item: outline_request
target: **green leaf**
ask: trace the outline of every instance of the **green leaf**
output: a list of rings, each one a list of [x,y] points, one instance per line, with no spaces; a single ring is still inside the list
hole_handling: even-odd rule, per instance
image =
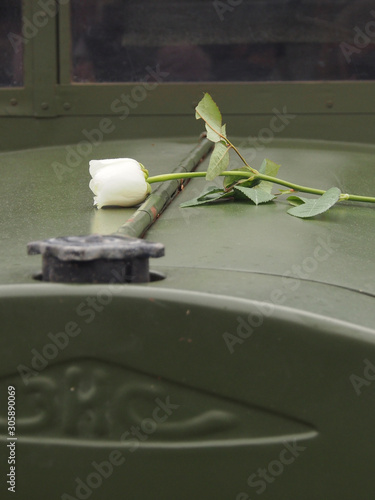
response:
[[[188,201],[181,204],[180,205],[181,208],[192,207],[211,203],[220,199],[226,198],[233,195],[231,194],[229,195],[225,190],[216,186],[207,186],[204,190],[199,196],[193,199]]]
[[[265,175],[276,177],[280,167],[280,165],[268,159],[264,159],[261,166],[259,170],[259,172]]]
[[[294,192],[294,189],[279,189],[279,193],[280,195],[285,194],[291,194],[289,193]]]
[[[264,159],[261,166],[259,170],[259,172],[265,175],[276,177],[280,167],[281,166],[268,159]],[[259,188],[260,188],[269,193],[271,193],[273,185],[271,182],[267,181],[261,181],[259,184]]]
[[[241,187],[253,187],[258,186],[258,188],[268,193],[271,193],[272,187],[272,183],[267,181],[261,181],[258,179],[251,180],[249,181],[239,176],[225,176],[224,179],[223,184],[226,189],[237,183],[241,181]],[[259,172],[263,174],[268,175],[275,177],[277,175],[280,165],[279,165],[268,159],[265,159],[260,167]],[[249,168],[245,166],[240,168],[236,168],[235,170],[240,171],[249,172],[249,176],[250,178],[253,174]]]
[[[229,147],[222,141],[216,143],[213,151],[211,155],[209,165],[207,170],[206,179],[209,180],[213,180],[224,171],[228,167],[229,163],[229,151],[230,147]]]
[[[300,198],[304,203],[287,210],[289,214],[297,217],[304,218],[314,217],[315,216],[325,212],[335,204],[339,200],[341,192],[339,188],[333,187],[325,192],[323,195],[316,199],[309,199],[297,197],[290,197],[296,201],[294,198]]]
[[[242,193],[254,203],[257,205],[263,203],[269,202],[273,200],[275,196],[262,189],[259,184],[258,186],[250,188],[237,185],[238,186],[234,186],[234,190]]]
[[[223,184],[224,188],[227,189],[233,185],[240,181],[245,181],[241,183],[242,186],[251,187],[257,184],[259,184],[259,180],[257,179],[251,181],[247,181],[246,178],[239,176],[235,176],[229,175],[224,177]],[[234,169],[235,171],[239,171],[248,172],[250,178],[253,174],[249,168],[245,166],[246,167],[242,167]]]
[[[260,181],[256,179],[252,181],[247,181],[244,183],[238,184],[234,186],[234,190],[243,194],[254,203],[257,205],[262,203],[266,203],[272,201],[276,196],[271,194],[273,183],[266,181]],[[259,172],[263,174],[275,177],[277,174],[280,167],[281,166],[268,159],[264,159],[260,168]]]
[[[199,103],[195,109],[196,111],[196,119],[203,119],[205,122],[207,134],[207,138],[213,142],[217,143],[222,140],[222,136],[226,137],[226,132],[225,125],[222,126],[222,117],[219,108],[208,93],[205,93],[203,99]]]
[[[287,198],[287,200],[291,205],[295,206],[299,206],[309,201],[311,199],[294,195]],[[290,190],[286,191],[289,192],[289,191]]]
[[[198,199],[200,199],[206,197],[206,196],[223,190],[219,187],[215,185],[209,185],[204,188],[202,192],[198,197]]]
[[[207,136],[208,137],[206,138],[215,143],[219,142],[219,141],[223,140],[222,136],[226,137],[226,128],[225,124],[219,129],[217,129],[213,130],[206,122],[205,128],[206,127]]]

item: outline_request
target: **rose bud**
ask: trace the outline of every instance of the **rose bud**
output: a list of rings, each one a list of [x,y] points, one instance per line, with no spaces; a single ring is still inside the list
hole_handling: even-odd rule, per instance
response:
[[[90,166],[90,173],[92,177],[89,186],[94,194],[94,204],[99,208],[106,206],[119,206],[128,207],[136,205],[144,201],[147,196],[151,191],[151,185],[145,181],[148,177],[148,171],[138,161],[128,158],[118,158],[114,159],[92,160],[89,162]]]

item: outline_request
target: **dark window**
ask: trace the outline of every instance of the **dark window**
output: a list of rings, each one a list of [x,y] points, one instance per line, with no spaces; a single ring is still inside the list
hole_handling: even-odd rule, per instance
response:
[[[152,76],[165,81],[232,81],[365,80],[375,79],[375,4],[373,0],[193,0],[189,1],[155,0],[72,0],[73,78],[74,82],[125,82],[138,81]]]
[[[21,33],[22,26],[21,22],[22,15],[21,0],[1,0],[0,5],[0,86],[18,86],[23,84],[23,43]]]

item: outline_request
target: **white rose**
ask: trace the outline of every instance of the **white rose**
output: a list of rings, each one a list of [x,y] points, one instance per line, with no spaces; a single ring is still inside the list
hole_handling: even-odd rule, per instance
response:
[[[99,208],[111,205],[128,207],[136,205],[143,201],[151,191],[151,185],[145,181],[148,177],[148,171],[138,161],[128,158],[118,158],[116,159],[92,160],[89,162],[90,166],[90,173],[92,177],[89,186],[94,194],[94,204]]]

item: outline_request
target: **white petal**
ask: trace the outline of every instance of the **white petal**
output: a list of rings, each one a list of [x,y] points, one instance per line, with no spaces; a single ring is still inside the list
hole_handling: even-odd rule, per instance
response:
[[[89,187],[94,194],[97,194],[98,190],[98,186],[96,181],[93,177],[93,179],[91,179],[89,183]]]
[[[90,166],[89,169],[91,176],[93,177],[100,171],[107,166],[111,166],[116,165],[120,167],[127,167],[131,165],[134,167],[140,168],[139,162],[133,159],[129,158],[115,158],[113,159],[91,160],[89,163]]]
[[[104,168],[100,169],[95,175],[94,182],[90,183],[97,196],[98,202],[98,206],[112,205],[125,206],[132,206],[141,202],[147,197],[149,184],[145,181],[145,176],[137,162],[135,163],[128,163],[127,166],[116,164],[108,165]]]

